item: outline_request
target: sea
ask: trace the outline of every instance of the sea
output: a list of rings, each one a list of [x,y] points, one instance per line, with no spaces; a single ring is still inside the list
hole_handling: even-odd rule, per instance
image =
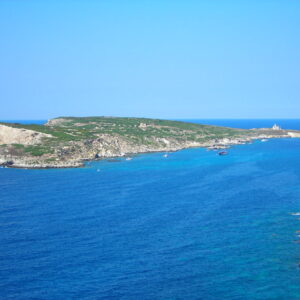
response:
[[[225,156],[219,156],[217,152],[199,148],[188,149],[171,153],[153,153],[132,156],[132,160],[119,159],[88,162],[84,168],[35,170],[0,168],[0,299],[56,299],[200,299],[207,300],[242,299],[300,299],[300,138],[262,141],[232,147]],[[195,122],[241,128],[271,127],[275,122],[283,128],[300,129],[300,120],[187,120]],[[29,123],[43,123],[43,121],[25,121]]]

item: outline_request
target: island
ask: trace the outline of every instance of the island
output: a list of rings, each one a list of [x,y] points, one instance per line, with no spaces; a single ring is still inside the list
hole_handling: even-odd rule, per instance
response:
[[[239,129],[177,121],[143,118],[109,117],[60,117],[49,120],[45,125],[10,123],[0,122],[0,166],[16,168],[58,168],[83,167],[85,161],[126,156],[140,153],[157,152],[170,152],[193,147],[204,147],[210,149],[224,149],[232,145],[248,143],[256,139],[300,137],[300,131],[292,130],[285,130],[276,125],[271,128],[249,129]]]

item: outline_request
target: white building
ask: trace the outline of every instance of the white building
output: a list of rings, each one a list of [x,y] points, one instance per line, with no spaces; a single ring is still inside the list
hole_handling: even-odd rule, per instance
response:
[[[272,128],[274,130],[281,130],[280,126],[279,126],[276,124],[274,124]]]

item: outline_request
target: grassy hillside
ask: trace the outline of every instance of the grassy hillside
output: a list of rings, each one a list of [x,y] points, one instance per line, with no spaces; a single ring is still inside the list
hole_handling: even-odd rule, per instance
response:
[[[208,136],[214,136],[218,137],[226,135],[230,136],[240,134],[240,130],[228,128],[184,122],[154,119],[140,118],[127,118],[105,117],[85,117],[81,118],[69,117],[61,117],[63,118],[52,119],[58,122],[50,129],[57,133],[57,131],[61,133],[68,134],[79,139],[84,138],[88,138],[96,134],[106,134],[142,137],[148,136],[165,137],[184,137],[194,139],[195,135]]]
[[[197,124],[185,122],[142,118],[128,118],[106,117],[84,117],[80,118],[76,117],[62,117],[54,119],[53,126],[51,122],[50,122],[49,126],[32,124],[27,125],[11,123],[1,123],[12,127],[28,129],[44,133],[50,134],[59,141],[83,140],[86,139],[95,138],[99,134],[121,135],[130,138],[136,138],[141,140],[145,137],[166,137],[182,138],[194,140],[201,138],[218,138],[228,136],[234,136],[242,134],[243,130],[214,126]]]

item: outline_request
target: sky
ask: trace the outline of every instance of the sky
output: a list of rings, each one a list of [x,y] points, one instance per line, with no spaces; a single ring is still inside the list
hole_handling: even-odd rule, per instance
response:
[[[185,0],[118,1],[112,0],[69,0],[50,1],[34,0],[0,0],[0,120],[48,119],[59,116],[129,116],[177,119],[214,118],[299,118],[300,106],[299,80],[300,76],[300,0],[238,0],[234,1],[220,0],[195,1]]]

